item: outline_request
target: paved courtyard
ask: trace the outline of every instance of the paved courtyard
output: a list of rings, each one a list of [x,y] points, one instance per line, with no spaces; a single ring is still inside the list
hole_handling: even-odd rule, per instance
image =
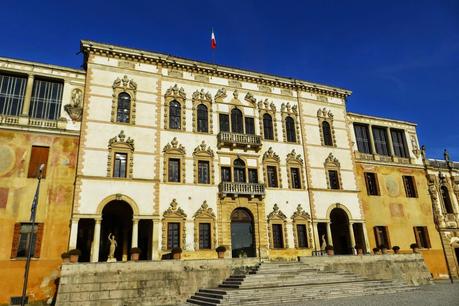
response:
[[[308,301],[302,305],[315,306],[325,306],[337,305],[350,306],[363,305],[402,306],[406,305],[427,306],[433,306],[437,305],[446,306],[459,306],[459,281],[457,280],[453,285],[448,281],[441,281],[434,284],[421,286],[418,290],[407,292],[392,294],[365,296],[336,299],[326,300]],[[290,306],[299,305],[297,304],[283,304]]]

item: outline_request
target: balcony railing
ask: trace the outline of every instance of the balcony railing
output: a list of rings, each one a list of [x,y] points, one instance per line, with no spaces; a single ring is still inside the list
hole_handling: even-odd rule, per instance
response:
[[[229,195],[240,196],[240,195],[244,196],[257,197],[264,197],[265,193],[265,188],[264,184],[258,183],[252,183],[230,182],[221,182],[219,185],[219,192],[222,197]]]
[[[261,146],[261,137],[257,135],[246,134],[226,132],[220,132],[217,137],[219,147],[223,146],[228,145],[232,147],[243,147],[248,149],[250,148],[259,149]]]
[[[372,154],[364,153],[357,151],[355,151],[354,154],[356,159],[358,160],[377,161],[391,163],[407,164],[411,164],[412,162],[411,158],[406,158],[394,156],[389,156],[376,154]]]

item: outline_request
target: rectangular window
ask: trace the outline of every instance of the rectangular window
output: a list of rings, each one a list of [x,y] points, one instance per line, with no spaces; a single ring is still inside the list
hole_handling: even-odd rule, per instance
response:
[[[416,226],[418,227],[414,227],[414,231],[416,242],[420,248],[431,248],[430,240],[427,227],[425,226]]]
[[[415,181],[413,176],[402,176],[403,180],[406,194],[406,197],[415,198],[417,198],[417,193]]]
[[[283,248],[283,236],[282,225],[280,224],[273,224],[272,227],[273,244],[273,248]]]
[[[231,171],[230,167],[221,167],[221,181],[224,182],[231,182]]]
[[[355,135],[357,143],[358,151],[362,153],[371,154],[371,140],[369,134],[369,130],[367,125],[355,124],[354,123],[354,127]]]
[[[211,249],[211,224],[209,223],[199,223],[199,248],[202,249]]]
[[[255,133],[254,118],[249,117],[245,117],[245,129],[246,134],[254,135]]]
[[[387,133],[386,128],[380,127],[372,127],[373,134],[376,152],[377,154],[389,156],[390,155],[389,150],[387,138]]]
[[[338,176],[338,171],[334,170],[328,170],[329,182],[331,190],[332,189],[340,189],[339,177]]]
[[[408,150],[406,142],[405,134],[404,130],[392,129],[390,130],[392,139],[394,153],[395,155],[396,156],[404,158],[408,158],[409,156]]]
[[[220,128],[220,132],[228,132],[230,131],[229,124],[229,115],[227,114],[219,114],[219,120]]]
[[[387,248],[391,248],[390,239],[389,240],[388,228],[385,226],[375,226],[374,229],[375,238],[376,246],[379,247],[384,246]]]
[[[35,178],[37,177],[39,172],[39,168],[41,164],[44,164],[45,166],[42,173],[42,178],[46,178],[46,174],[49,152],[49,147],[32,146],[31,154],[28,171],[28,177],[31,178]]]
[[[127,166],[127,154],[125,153],[115,153],[114,156],[114,160],[113,177],[117,177],[124,178],[126,177],[127,170],[126,172]]]
[[[301,248],[306,248],[308,247],[307,236],[307,232],[306,225],[304,224],[297,224],[296,226],[297,230],[298,242],[298,247]]]
[[[208,184],[210,183],[209,174],[209,161],[203,161],[199,160],[198,163],[198,183],[203,184]]]
[[[167,234],[167,245],[168,249],[172,249],[178,247],[180,247],[180,223],[168,223]]]
[[[33,86],[31,101],[31,105],[29,113],[29,117],[35,118],[51,120],[57,120],[60,116],[60,112],[62,101],[63,83],[54,81],[35,79]]]
[[[366,182],[367,194],[370,195],[379,195],[379,190],[378,186],[377,175],[376,173],[364,172],[365,182]]]
[[[267,166],[268,185],[268,187],[272,187],[277,188],[278,186],[277,171],[277,167],[275,166]]]
[[[258,183],[258,174],[257,169],[248,169],[249,183]]]
[[[299,168],[290,168],[291,173],[292,187],[294,189],[301,189],[301,182]]]
[[[180,182],[180,159],[170,158],[168,164],[168,181],[171,182]]]
[[[22,113],[22,109],[23,105],[25,92],[27,81],[25,77],[12,76],[3,74],[0,74],[0,114],[14,116],[18,116]]]
[[[43,223],[36,223],[33,229],[31,223],[16,223],[15,226],[11,256],[11,258],[20,257],[27,257],[29,245],[31,242],[31,256],[36,258],[40,257],[41,242],[43,233]]]

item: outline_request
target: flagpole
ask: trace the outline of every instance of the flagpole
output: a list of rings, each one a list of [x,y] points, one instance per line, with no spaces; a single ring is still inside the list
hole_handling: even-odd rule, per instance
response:
[[[216,45],[216,41],[214,31],[212,26],[211,33],[211,52],[212,64],[215,65],[216,65],[215,60]]]

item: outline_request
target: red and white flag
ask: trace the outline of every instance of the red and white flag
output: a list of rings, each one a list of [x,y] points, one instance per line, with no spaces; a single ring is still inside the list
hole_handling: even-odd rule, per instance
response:
[[[211,48],[214,49],[217,47],[215,35],[213,30],[212,28],[211,41]]]

